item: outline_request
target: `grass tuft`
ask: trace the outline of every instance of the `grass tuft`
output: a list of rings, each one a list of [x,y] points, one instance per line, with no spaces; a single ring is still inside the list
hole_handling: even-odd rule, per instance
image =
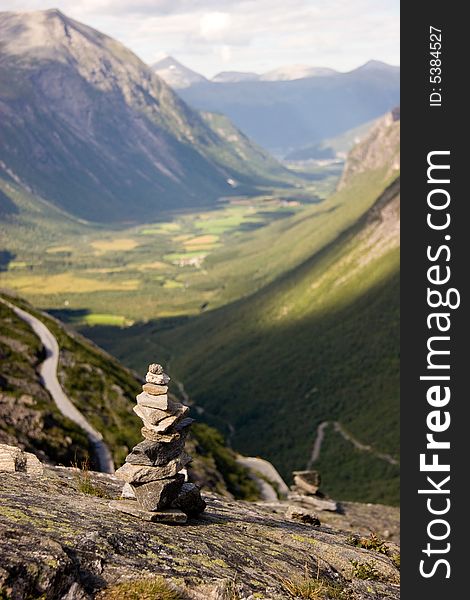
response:
[[[299,598],[309,600],[328,600],[332,599],[345,600],[349,597],[347,590],[337,583],[333,582],[326,578],[320,576],[319,568],[314,578],[309,573],[306,565],[304,575],[291,578],[282,578],[281,583],[286,592],[293,598]]]
[[[129,581],[112,586],[101,592],[98,596],[98,600],[184,600],[185,596],[162,577],[161,576],[149,578]]]
[[[79,468],[78,465],[74,465],[80,469],[77,473],[77,488],[81,493],[101,498],[109,498],[109,496],[105,490],[101,486],[97,485],[91,480],[90,471],[89,459],[87,458],[82,461],[82,462]]]

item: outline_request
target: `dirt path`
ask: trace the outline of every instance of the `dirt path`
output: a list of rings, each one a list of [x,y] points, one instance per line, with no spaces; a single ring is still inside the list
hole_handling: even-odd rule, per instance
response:
[[[58,380],[57,373],[59,354],[59,348],[56,338],[44,323],[29,313],[2,299],[3,303],[13,310],[17,316],[27,323],[38,337],[45,348],[46,357],[39,368],[43,385],[47,389],[61,413],[83,429],[91,443],[99,465],[100,471],[107,473],[114,473],[114,465],[111,453],[103,440],[102,434],[95,429],[75,406],[65,393]]]

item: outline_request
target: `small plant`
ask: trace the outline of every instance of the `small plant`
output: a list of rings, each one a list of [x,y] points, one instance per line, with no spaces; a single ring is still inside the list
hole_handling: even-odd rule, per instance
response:
[[[77,473],[77,486],[79,491],[85,494],[94,496],[102,498],[107,498],[109,497],[106,491],[101,487],[95,484],[91,479],[90,472],[89,459],[87,458],[82,461],[80,468],[76,463],[75,467],[79,469]]]
[[[391,556],[391,560],[394,566],[399,570],[400,570],[400,553],[396,553]]]
[[[368,562],[362,563],[358,561],[352,560],[351,562],[353,567],[352,572],[352,576],[358,579],[374,581],[377,581],[381,579],[381,576],[379,572],[376,568],[374,563]]]
[[[389,549],[384,540],[378,537],[375,533],[371,533],[369,537],[359,537],[354,535],[350,535],[347,539],[348,543],[356,547],[362,548],[367,550],[371,550],[385,555],[389,555]]]
[[[175,588],[161,576],[149,578],[129,581],[112,586],[101,592],[98,596],[99,600],[184,600],[182,593]]]

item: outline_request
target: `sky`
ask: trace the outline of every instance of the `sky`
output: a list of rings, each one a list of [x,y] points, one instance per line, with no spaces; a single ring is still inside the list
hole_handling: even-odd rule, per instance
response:
[[[399,65],[399,0],[285,0],[9,0],[0,0],[0,10],[21,11],[57,8],[69,16],[95,28],[121,41],[146,62],[151,64],[166,55],[171,55],[187,66],[208,77],[227,70],[263,72],[285,65],[298,64],[334,68],[341,71],[350,70],[374,58],[395,65]]]

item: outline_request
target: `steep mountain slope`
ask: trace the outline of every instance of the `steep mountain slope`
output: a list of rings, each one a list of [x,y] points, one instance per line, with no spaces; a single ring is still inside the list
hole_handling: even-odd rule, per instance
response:
[[[43,358],[43,351],[39,340],[28,326],[19,319],[10,308],[0,303],[2,330],[2,352],[5,358],[2,369],[2,397],[9,416],[2,424],[2,435],[14,436],[28,451],[42,450],[38,437],[46,447],[45,456],[52,463],[62,462],[69,465],[74,461],[74,452],[80,457],[88,450],[88,443],[83,433],[59,413],[50,396],[40,382],[38,367]],[[139,379],[112,358],[80,336],[64,328],[61,323],[34,309],[31,305],[20,299],[6,296],[7,300],[42,320],[60,343],[59,379],[68,396],[94,427],[103,434],[105,441],[110,448],[117,464],[121,462],[131,446],[139,440],[138,424],[132,418],[133,399],[139,388]],[[44,425],[23,430],[26,423],[21,417],[21,406],[24,402],[25,394],[29,397],[27,405],[35,414],[34,418]],[[53,428],[58,450],[48,448],[50,413],[57,422]]]
[[[252,297],[204,316],[180,329],[167,334],[160,332],[160,342],[173,348],[172,370],[185,382],[188,394],[221,424],[231,424],[233,444],[242,451],[252,454],[261,453],[279,467],[285,477],[294,468],[306,467],[316,428],[322,420],[338,419],[364,443],[397,457],[398,447],[398,237],[399,186],[396,182],[379,199],[374,207],[353,227],[303,265]],[[319,468],[328,473],[327,491],[344,498],[394,502],[398,499],[397,470],[386,463],[376,464],[373,471],[360,468],[360,464],[370,464],[370,457],[355,456],[356,465],[344,472],[324,456]]]
[[[200,110],[223,113],[251,138],[270,151],[282,155],[294,150],[335,136],[382,115],[399,103],[399,68],[372,61],[362,67],[347,73],[331,73],[292,79],[266,81],[234,79],[196,83],[180,91],[182,97],[192,106]]]
[[[92,467],[97,468],[92,449],[83,430],[61,414],[43,384],[38,368],[45,357],[44,348],[30,327],[16,315],[12,309],[1,301],[1,297],[32,314],[42,321],[55,336],[60,345],[59,378],[62,386],[73,403],[103,436],[113,455],[116,465],[120,465],[131,447],[141,440],[139,421],[132,410],[142,381],[112,357],[46,314],[35,310],[30,304],[19,298],[0,294],[0,444],[9,444],[33,453],[48,464],[79,465],[90,458]],[[253,500],[258,498],[259,492],[248,471],[238,463],[236,454],[226,446],[220,433],[204,424],[195,423],[186,446],[193,460],[189,468],[189,477],[202,487],[227,496]]]
[[[159,78],[131,52],[114,40],[53,10],[27,13],[0,13],[0,176],[17,182],[72,214],[88,220],[105,221],[136,221],[156,218],[163,209],[206,204],[231,191],[230,178],[248,185],[282,179],[288,173],[272,159],[265,166],[259,159],[250,176],[245,176],[245,161]]]
[[[237,259],[245,263],[247,277],[260,277],[263,263],[279,275],[255,294],[180,324],[168,321],[136,325],[106,347],[137,368],[144,348],[154,345],[170,359],[170,371],[185,384],[186,391],[203,411],[203,418],[224,428],[235,448],[252,455],[261,454],[273,462],[285,477],[308,464],[317,428],[322,421],[337,421],[364,445],[371,445],[374,452],[361,452],[333,431],[328,431],[318,464],[324,475],[326,490],[340,498],[398,502],[398,467],[394,462],[398,453],[398,344],[399,182],[397,178],[397,149],[399,122],[387,118],[379,122],[362,148],[374,148],[374,159],[363,173],[346,168],[343,189],[329,200],[321,212],[327,215],[318,229],[319,210],[283,222],[271,238],[269,230],[239,248]],[[391,463],[377,456],[387,452],[393,459]],[[379,130],[383,145],[375,144]],[[349,449],[338,456],[338,446]]]

